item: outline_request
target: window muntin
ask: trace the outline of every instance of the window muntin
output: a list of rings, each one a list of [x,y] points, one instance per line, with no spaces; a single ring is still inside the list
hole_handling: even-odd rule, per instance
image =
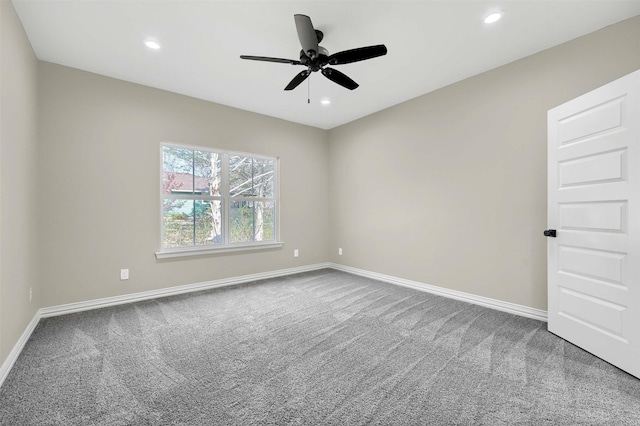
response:
[[[205,247],[222,248],[243,245],[253,245],[277,241],[277,200],[276,196],[277,180],[277,159],[250,154],[229,152],[198,147],[189,147],[171,144],[162,144],[161,150],[162,158],[162,250],[187,250]]]
[[[271,159],[257,158],[244,155],[231,154],[229,158],[230,164],[230,195],[233,197],[248,197],[269,198],[273,197],[273,181],[275,162]]]
[[[253,241],[275,241],[275,203],[270,201],[250,201],[246,200],[240,201],[234,199],[230,204],[230,238],[232,243],[239,243]]]

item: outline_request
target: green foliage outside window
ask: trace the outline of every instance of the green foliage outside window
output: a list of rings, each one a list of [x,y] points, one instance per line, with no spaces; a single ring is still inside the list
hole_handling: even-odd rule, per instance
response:
[[[276,159],[267,158],[167,145],[162,146],[163,179],[162,184],[163,202],[163,248],[227,245],[241,243],[250,243],[276,240],[276,203],[275,194]]]

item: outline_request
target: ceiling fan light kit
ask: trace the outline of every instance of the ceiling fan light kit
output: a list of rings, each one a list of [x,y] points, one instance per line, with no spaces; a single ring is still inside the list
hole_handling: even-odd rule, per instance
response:
[[[322,31],[314,29],[310,17],[297,13],[294,18],[299,41],[302,47],[299,60],[277,58],[258,56],[240,55],[241,59],[301,65],[308,68],[297,74],[283,90],[289,91],[294,89],[309,77],[311,73],[319,71],[327,78],[337,84],[352,91],[359,86],[355,81],[341,72],[328,66],[342,65],[386,55],[387,49],[385,45],[376,45],[352,49],[331,54],[323,47],[319,45],[324,36]]]

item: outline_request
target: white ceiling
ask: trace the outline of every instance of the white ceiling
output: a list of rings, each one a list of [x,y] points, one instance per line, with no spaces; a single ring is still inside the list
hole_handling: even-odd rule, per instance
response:
[[[640,13],[640,0],[583,0],[543,1],[539,0],[353,1],[283,1],[87,0],[12,0],[39,59],[320,128],[329,129],[596,30]],[[295,13],[309,14],[315,28],[324,31],[323,45],[331,53],[367,45],[386,44],[389,53],[383,57],[335,67],[359,83],[360,87],[352,92],[329,81],[318,72],[310,77],[311,104],[307,104],[307,82],[290,92],[282,90],[303,67],[284,64],[240,60],[240,54],[298,59],[300,48],[293,17]],[[491,26],[482,19],[493,10],[503,10],[504,18]],[[161,51],[151,51],[142,44],[150,36],[162,44]],[[332,103],[328,107],[320,104],[322,98],[329,98]]]

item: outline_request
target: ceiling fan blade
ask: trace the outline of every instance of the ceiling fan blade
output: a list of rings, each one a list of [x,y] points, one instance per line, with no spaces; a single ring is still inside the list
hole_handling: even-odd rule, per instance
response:
[[[330,68],[325,68],[320,72],[326,77],[330,80],[350,90],[356,89],[359,85],[354,81],[350,78],[341,72],[337,70]]]
[[[269,62],[284,63],[295,65],[299,65],[303,64],[300,61],[296,60],[277,58],[257,56],[241,55],[240,58],[243,59],[261,61]]]
[[[304,52],[312,59],[316,57],[318,53],[318,38],[312,24],[311,20],[308,15],[296,14],[294,16],[298,37]]]
[[[308,70],[304,70],[295,76],[291,81],[285,88],[284,90],[287,91],[292,90],[295,88],[305,80],[306,80],[309,75],[310,75],[310,71]]]
[[[332,65],[340,65],[355,62],[382,56],[387,54],[387,49],[385,45],[373,45],[375,46],[370,46],[352,49],[336,53],[328,57],[328,63]]]

